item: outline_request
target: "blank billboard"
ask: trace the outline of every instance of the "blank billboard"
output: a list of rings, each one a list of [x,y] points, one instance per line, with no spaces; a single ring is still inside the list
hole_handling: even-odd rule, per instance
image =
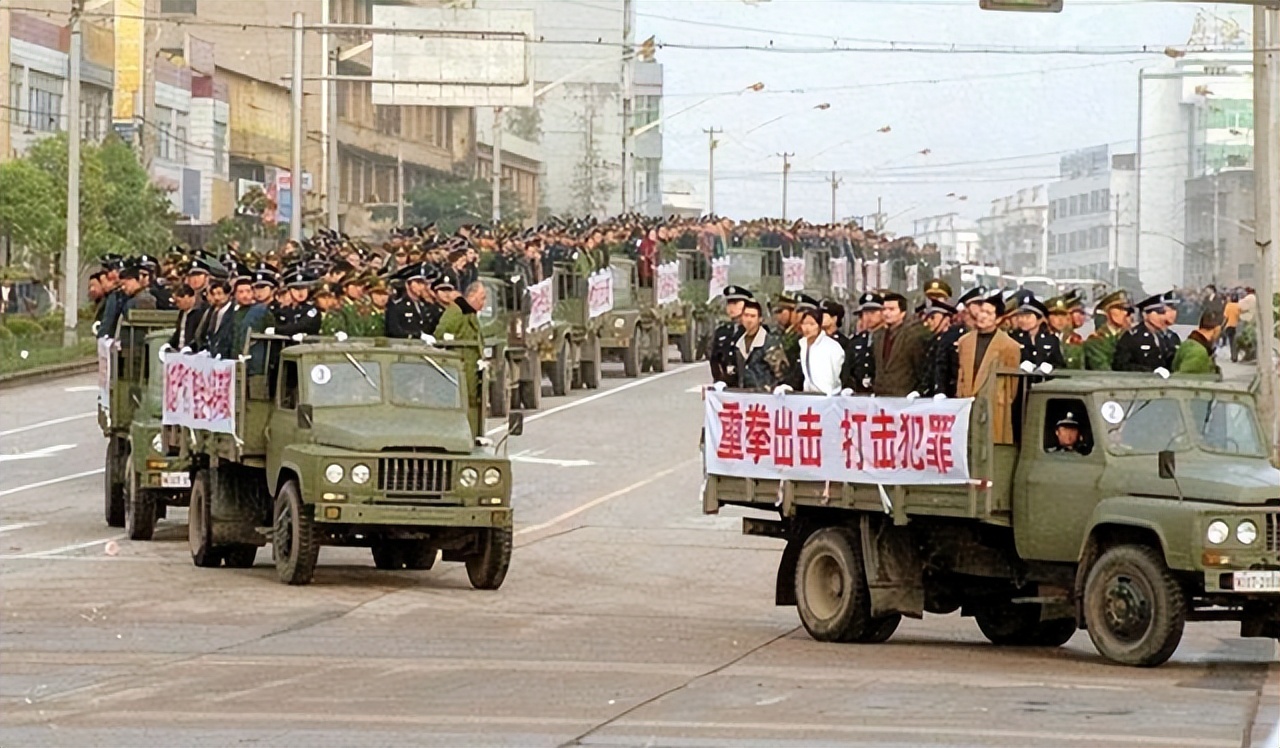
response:
[[[373,78],[382,82],[372,83],[372,102],[378,105],[492,107],[528,107],[533,105],[534,79],[528,46],[534,37],[534,12],[374,5],[372,22],[375,28],[413,29],[414,33],[373,33]]]

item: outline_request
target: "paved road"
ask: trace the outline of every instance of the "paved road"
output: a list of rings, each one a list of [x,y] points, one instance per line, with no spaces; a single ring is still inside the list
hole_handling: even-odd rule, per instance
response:
[[[863,647],[819,644],[798,630],[794,609],[771,606],[778,542],[741,536],[736,518],[700,515],[698,365],[635,381],[609,378],[601,392],[548,401],[517,441],[517,547],[507,584],[497,593],[471,591],[460,566],[443,564],[430,572],[377,572],[364,549],[324,549],[314,585],[291,589],[277,584],[265,551],[251,570],[201,570],[190,565],[181,510],[162,524],[156,543],[128,543],[102,524],[101,439],[94,420],[94,377],[78,377],[0,391],[0,745],[324,745],[668,745],[701,746],[856,745],[1233,747],[1262,739],[1280,703],[1280,670],[1272,642],[1239,639],[1230,624],[1193,624],[1172,663],[1154,670],[1126,669],[1101,662],[1083,632],[1057,650],[998,649],[986,643],[970,620],[950,616],[905,622],[889,644]]]

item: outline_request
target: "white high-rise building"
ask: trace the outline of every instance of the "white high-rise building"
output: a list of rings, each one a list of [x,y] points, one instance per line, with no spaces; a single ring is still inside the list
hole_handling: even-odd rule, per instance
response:
[[[1135,175],[1133,154],[1113,154],[1106,145],[1070,153],[1060,160],[1060,179],[1048,185],[1048,217],[1047,266],[1048,274],[1059,279],[1090,279],[1115,283],[1131,279],[1137,262],[1132,226],[1135,212]]]

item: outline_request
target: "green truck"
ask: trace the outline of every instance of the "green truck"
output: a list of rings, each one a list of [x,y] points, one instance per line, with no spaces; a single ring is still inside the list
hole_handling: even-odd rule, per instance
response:
[[[480,278],[487,288],[486,307],[478,312],[485,343],[484,357],[489,363],[489,416],[504,417],[513,409],[538,410],[541,404],[543,374],[539,352],[544,346],[550,348],[555,329],[549,327],[532,331],[528,325],[528,307],[524,284],[518,280],[483,274]]]
[[[1173,655],[1188,621],[1239,621],[1241,636],[1280,638],[1280,472],[1267,460],[1268,449],[1257,420],[1255,398],[1248,390],[1213,381],[1120,374],[1059,376],[1030,385],[1021,409],[1019,444],[995,444],[991,403],[999,380],[1026,375],[1002,371],[972,403],[967,450],[970,484],[889,487],[883,498],[875,485],[783,482],[708,475],[703,500],[706,514],[734,505],[775,515],[743,519],[743,533],[785,540],[776,580],[776,604],[796,606],[806,631],[820,641],[881,643],[893,634],[902,617],[955,612],[974,617],[983,635],[996,645],[1059,646],[1084,628],[1103,657],[1126,665],[1155,667]],[[1076,447],[1063,452],[1056,428],[1066,415],[1079,423]]]
[[[676,254],[680,272],[680,302],[665,319],[669,345],[675,345],[679,352],[682,363],[691,363],[706,357],[715,328],[723,315],[723,303],[709,298],[711,269],[709,260],[699,250],[678,250]]]
[[[104,511],[106,523],[112,527],[124,527],[129,539],[143,541],[152,539],[157,520],[165,517],[169,506],[186,506],[189,498],[189,476],[174,429],[164,427],[161,422],[164,377],[163,352],[177,319],[176,311],[132,310],[118,323],[109,352],[104,350],[99,357],[100,392],[98,419],[107,443],[104,464]]]
[[[552,277],[553,299],[552,323],[535,331],[539,341],[537,348],[541,365],[541,373],[549,379],[553,396],[563,396],[579,386],[594,390],[600,386],[602,354],[600,335],[602,322],[600,317],[590,318],[587,303],[588,280],[572,262],[555,263]]]
[[[621,362],[625,377],[634,378],[645,372],[662,372],[666,370],[667,318],[674,310],[674,305],[658,305],[655,300],[655,288],[639,285],[636,261],[620,256],[612,256],[609,269],[613,276],[614,308],[598,317],[600,343],[603,354]]]
[[[296,346],[273,336],[254,336],[249,345],[270,345],[265,373],[254,374],[252,359],[243,358],[234,365],[234,434],[192,429],[189,435],[192,480],[188,543],[195,566],[252,567],[258,548],[271,542],[278,580],[291,585],[311,582],[321,545],[370,547],[377,569],[430,569],[437,559],[464,562],[473,587],[497,590],[507,574],[512,544],[511,471],[506,454],[472,431],[468,402],[460,383],[464,381],[463,357],[457,352],[412,341],[379,339],[334,341],[309,338]],[[507,436],[522,432],[522,414],[511,414]]]

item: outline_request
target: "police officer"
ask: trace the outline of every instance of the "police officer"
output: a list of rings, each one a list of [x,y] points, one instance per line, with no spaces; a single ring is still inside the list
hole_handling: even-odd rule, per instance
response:
[[[275,334],[291,337],[298,334],[313,336],[320,334],[322,320],[321,312],[309,298],[312,285],[317,281],[318,277],[308,272],[304,268],[298,267],[287,271],[284,280],[291,302],[288,306],[280,306],[276,312]]]
[[[1120,289],[1102,298],[1097,304],[1096,313],[1101,313],[1104,321],[1102,325],[1097,327],[1084,342],[1084,351],[1086,369],[1107,371],[1112,370],[1118,342],[1128,329],[1130,316],[1130,298],[1124,290]]]
[[[872,338],[874,332],[883,326],[883,297],[873,292],[865,292],[858,298],[859,331],[850,339],[841,376],[843,386],[858,393],[871,393],[875,372]]]
[[[1069,412],[1055,424],[1055,443],[1046,450],[1051,453],[1060,453],[1087,454],[1087,448],[1080,442],[1080,426],[1073,413]]]
[[[426,333],[427,315],[427,302],[425,298],[428,283],[427,278],[428,269],[424,263],[416,263],[403,268],[394,274],[393,278],[404,283],[404,290],[401,296],[389,304],[386,315],[386,332],[388,337],[408,339],[420,337]]]
[[[723,382],[729,387],[740,387],[735,350],[735,343],[743,332],[740,319],[745,303],[754,298],[752,293],[743,287],[730,285],[725,287],[723,294],[726,313],[730,319],[717,326],[713,334],[708,358],[714,382]]]
[[[1167,373],[1171,370],[1173,355],[1177,349],[1169,349],[1169,339],[1163,334],[1167,325],[1165,315],[1167,307],[1161,294],[1144,299],[1137,306],[1143,322],[1118,336],[1111,368],[1116,371],[1146,372],[1150,373],[1162,370]]]
[[[925,357],[918,373],[916,390],[921,396],[930,397],[939,394],[949,395],[948,382],[945,376],[946,366],[945,361],[950,357],[945,347],[952,319],[957,309],[944,299],[934,296],[929,296],[922,311],[922,323],[929,333],[925,343]]]
[[[1044,303],[1037,299],[1031,293],[1026,293],[1021,298],[1013,317],[1014,330],[1010,336],[1022,346],[1022,363],[1030,363],[1034,368],[1046,363],[1055,369],[1064,368],[1066,364],[1060,345],[1060,339],[1045,328],[1048,310]]]

